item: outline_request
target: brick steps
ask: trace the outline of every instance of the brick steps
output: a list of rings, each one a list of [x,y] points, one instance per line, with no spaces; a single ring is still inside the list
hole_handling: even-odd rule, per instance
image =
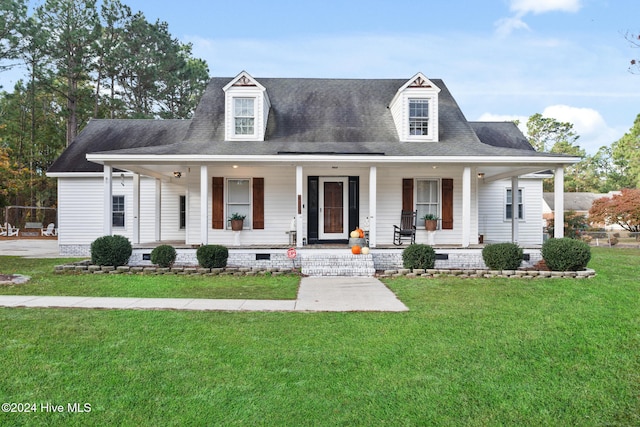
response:
[[[359,276],[370,277],[375,275],[375,269],[372,254],[365,255],[344,254],[336,254],[318,253],[316,254],[302,254],[301,259],[302,274],[310,276]]]

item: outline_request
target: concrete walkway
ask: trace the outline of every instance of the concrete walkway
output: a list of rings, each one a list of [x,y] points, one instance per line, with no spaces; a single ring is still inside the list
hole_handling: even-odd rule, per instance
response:
[[[239,311],[283,311],[328,312],[363,311],[394,312],[408,311],[407,307],[383,284],[375,278],[349,277],[302,277],[297,300],[241,300],[174,298],[136,298],[69,296],[30,296],[0,295],[0,307],[72,308],[162,310]]]
[[[20,296],[0,295],[0,307],[53,307],[78,308],[176,310],[245,311],[306,311],[313,312],[368,311],[393,312],[408,311],[407,307],[380,281],[371,277],[304,277],[301,282],[296,300],[229,300],[178,298],[134,298],[63,296]],[[32,258],[59,257],[57,240],[25,239],[19,240],[1,239],[0,244],[0,255],[11,255]]]

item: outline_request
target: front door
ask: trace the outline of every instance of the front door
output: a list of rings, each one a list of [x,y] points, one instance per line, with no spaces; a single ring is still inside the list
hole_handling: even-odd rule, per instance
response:
[[[321,177],[319,180],[319,213],[318,217],[319,239],[323,240],[340,239],[348,239],[348,177]]]

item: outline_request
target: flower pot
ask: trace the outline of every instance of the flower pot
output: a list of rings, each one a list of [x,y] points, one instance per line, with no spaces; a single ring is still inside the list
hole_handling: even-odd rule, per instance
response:
[[[437,228],[437,220],[425,220],[425,229],[428,231],[435,231]]]
[[[243,221],[245,220],[239,219],[232,219],[231,222],[231,229],[234,231],[241,231],[243,228]]]

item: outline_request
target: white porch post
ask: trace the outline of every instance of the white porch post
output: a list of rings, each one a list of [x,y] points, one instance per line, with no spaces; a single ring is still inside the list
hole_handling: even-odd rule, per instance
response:
[[[369,247],[376,248],[377,240],[376,236],[377,234],[377,166],[371,166],[369,176]]]
[[[140,175],[134,172],[133,177],[133,217],[132,244],[140,244]]]
[[[162,220],[161,212],[161,208],[162,204],[161,201],[162,187],[162,183],[160,179],[155,179],[155,214],[156,212],[155,221],[155,231],[154,235],[155,241],[161,241],[161,218]]]
[[[462,178],[462,247],[469,247],[470,243],[471,225],[471,167],[464,167]]]
[[[511,226],[512,230],[512,243],[518,243],[519,237],[519,198],[518,200],[519,192],[519,183],[518,176],[514,176],[511,178],[512,212]]]
[[[303,247],[303,229],[302,205],[303,203],[303,168],[301,165],[297,165],[296,168],[296,225],[296,241],[295,243],[296,247]]]
[[[554,182],[554,237],[556,238],[560,238],[564,237],[564,170],[563,166],[558,166],[555,171]]]
[[[208,244],[208,168],[205,164],[200,167],[200,222],[201,240],[201,244],[206,245]]]
[[[113,170],[111,166],[104,164],[104,188],[103,193],[104,193],[103,226],[103,235],[112,235],[112,172]]]

